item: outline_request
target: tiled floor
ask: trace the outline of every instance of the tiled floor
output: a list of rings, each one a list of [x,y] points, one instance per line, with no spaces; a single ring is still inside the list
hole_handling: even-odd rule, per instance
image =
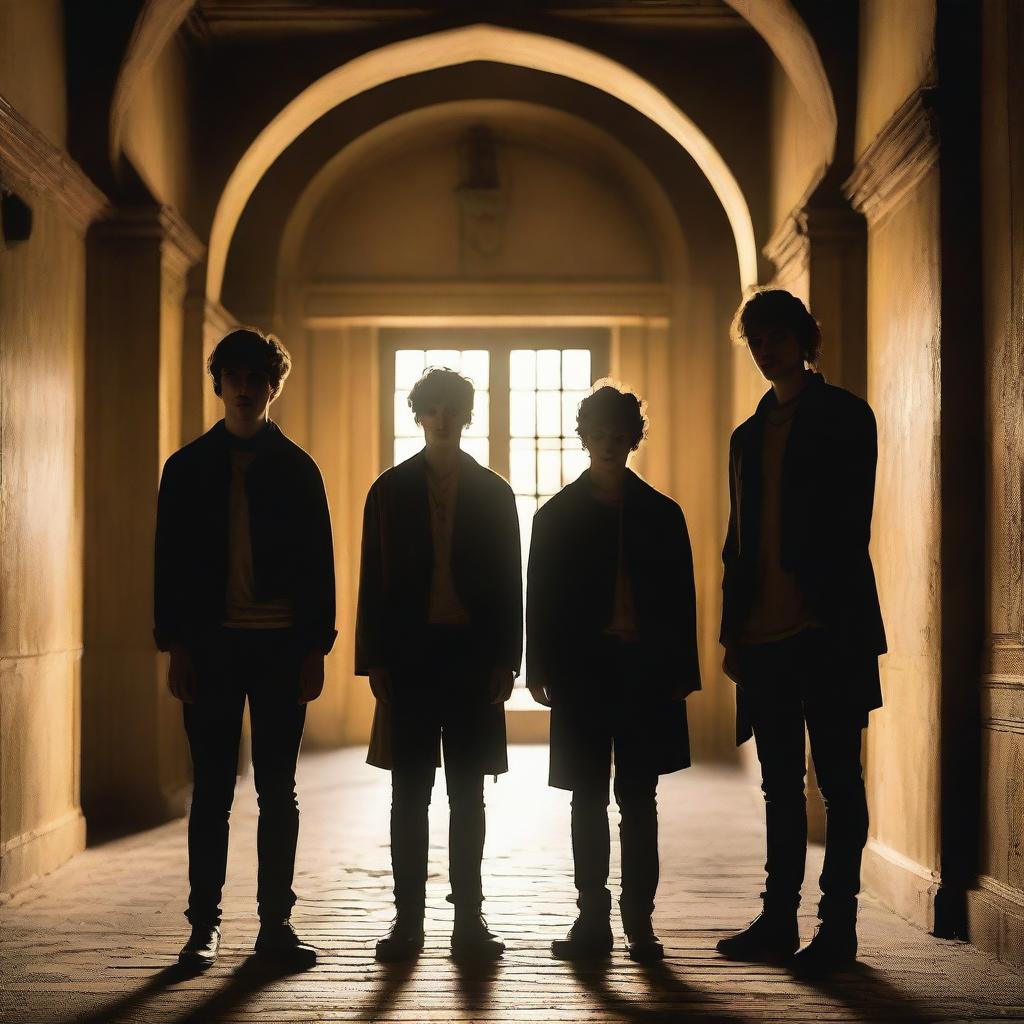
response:
[[[295,923],[321,950],[320,964],[306,975],[275,975],[250,957],[254,936],[255,800],[249,779],[240,784],[233,824],[222,959],[202,978],[181,979],[171,966],[187,928],[181,915],[185,886],[184,823],[179,822],[92,849],[0,907],[0,1017],[5,1024],[22,1022],[293,1021],[625,1021],[911,1021],[1024,1020],[1024,978],[968,945],[933,939],[864,898],[861,919],[861,963],[855,971],[821,985],[798,983],[784,969],[730,964],[714,953],[715,940],[756,913],[762,860],[762,814],[755,792],[739,773],[700,767],[664,779],[661,784],[662,882],[655,922],[669,953],[663,966],[640,968],[618,950],[605,965],[576,968],[549,958],[548,942],[565,931],[573,916],[566,794],[545,788],[546,750],[520,746],[511,750],[512,772],[487,788],[489,827],[485,873],[488,921],[509,942],[506,957],[491,969],[461,969],[447,954],[452,909],[446,902],[446,809],[442,782],[434,792],[427,950],[412,967],[385,967],[372,961],[373,944],[391,919],[387,837],[388,775],[365,766],[359,750],[305,756],[300,769],[301,830]],[[814,885],[820,850],[809,859],[802,930],[808,938],[813,928]]]

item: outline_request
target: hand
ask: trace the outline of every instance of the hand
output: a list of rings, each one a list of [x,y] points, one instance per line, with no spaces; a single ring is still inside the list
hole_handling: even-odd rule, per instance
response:
[[[324,662],[325,656],[319,651],[314,650],[308,653],[301,664],[299,677],[300,687],[299,703],[306,704],[320,696],[324,685]]]
[[[376,699],[384,703],[389,703],[393,690],[390,670],[383,668],[371,668],[369,671],[369,681],[372,692]]]
[[[532,697],[535,702],[545,707],[551,708],[551,698],[550,689],[544,682],[531,682],[528,687]]]
[[[196,676],[193,660],[188,651],[180,646],[175,646],[170,649],[170,661],[168,673],[168,688],[173,697],[185,703],[194,703],[197,695]]]
[[[723,673],[734,682],[738,683],[740,678],[738,650],[733,646],[726,646],[722,664]]]
[[[502,704],[510,698],[515,682],[515,674],[514,670],[497,667],[491,671],[490,681],[491,703],[496,704]]]

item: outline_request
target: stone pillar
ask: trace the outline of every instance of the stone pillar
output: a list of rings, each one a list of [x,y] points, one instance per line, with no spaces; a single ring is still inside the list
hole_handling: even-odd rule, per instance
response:
[[[87,286],[85,509],[85,644],[82,707],[83,806],[91,825],[119,827],[150,824],[183,812],[188,764],[179,703],[166,692],[166,656],[157,653],[152,636],[153,546],[158,485],[163,462],[181,444],[185,273],[201,254],[201,245],[181,218],[167,206],[123,209],[93,227],[88,237]]]

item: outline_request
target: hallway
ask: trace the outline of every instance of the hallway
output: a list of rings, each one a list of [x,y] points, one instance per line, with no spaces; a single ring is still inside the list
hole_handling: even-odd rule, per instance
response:
[[[91,848],[44,880],[20,891],[0,908],[0,1016],[6,1024],[23,1022],[232,1021],[651,1021],[693,1018],[720,1022],[896,1020],[931,1021],[1024,1020],[1024,989],[1019,975],[969,944],[933,939],[867,898],[862,902],[861,961],[857,971],[816,987],[795,982],[785,970],[726,963],[712,949],[726,927],[743,922],[756,910],[762,839],[759,797],[740,773],[704,766],[666,778],[661,785],[662,879],[656,922],[669,954],[663,966],[641,969],[617,950],[605,965],[576,969],[548,957],[548,942],[566,930],[572,914],[567,795],[545,787],[546,748],[513,746],[510,774],[487,789],[490,828],[485,863],[488,919],[510,948],[494,970],[462,971],[447,955],[450,908],[445,902],[446,816],[442,785],[434,791],[426,953],[412,968],[386,968],[372,961],[372,945],[390,919],[387,776],[364,765],[359,748],[305,756],[299,776],[303,821],[299,852],[297,925],[321,950],[320,964],[306,976],[276,977],[248,958],[255,935],[255,800],[250,777],[242,781],[236,798],[221,960],[204,978],[178,980],[171,966],[186,929],[179,910],[185,893],[184,821]],[[811,935],[819,850],[809,860],[801,933]]]

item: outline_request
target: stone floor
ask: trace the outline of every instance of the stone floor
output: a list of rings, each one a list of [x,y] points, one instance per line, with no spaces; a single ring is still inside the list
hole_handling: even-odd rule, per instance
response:
[[[966,944],[933,939],[864,898],[861,931],[861,962],[854,971],[823,984],[798,983],[783,969],[731,964],[714,953],[715,939],[756,913],[763,839],[757,795],[739,773],[700,767],[663,780],[660,790],[663,871],[656,923],[668,951],[663,966],[640,968],[618,951],[606,964],[580,968],[551,960],[547,944],[566,930],[573,914],[566,794],[546,789],[544,748],[515,747],[510,775],[486,786],[490,827],[485,865],[486,909],[491,925],[508,940],[508,953],[494,968],[469,970],[452,963],[446,950],[452,910],[445,900],[445,803],[439,782],[433,812],[427,948],[417,964],[388,968],[372,961],[372,945],[390,920],[387,835],[388,775],[366,767],[358,750],[305,756],[299,774],[303,819],[299,853],[297,925],[322,951],[319,966],[305,975],[281,976],[250,957],[253,939],[255,800],[248,779],[240,785],[233,825],[222,956],[216,967],[201,978],[182,979],[172,966],[187,927],[180,914],[185,887],[183,822],[91,848],[68,865],[0,906],[0,1013],[3,1023],[40,1022],[276,1021],[647,1022],[698,1019],[727,1024],[756,1021],[1024,1021],[1024,978]],[[814,885],[808,884],[802,923],[805,939],[813,928]],[[807,877],[814,879],[821,852],[812,851]]]

